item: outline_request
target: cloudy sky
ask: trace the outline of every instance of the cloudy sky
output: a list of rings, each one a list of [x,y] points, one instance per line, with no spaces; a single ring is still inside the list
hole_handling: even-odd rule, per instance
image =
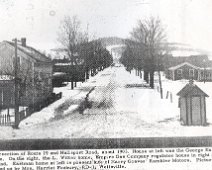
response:
[[[205,49],[212,51],[212,0],[0,0],[0,41],[5,40],[10,40],[15,37],[19,38],[23,37],[27,37],[27,43],[43,50],[53,48],[59,45],[57,41],[57,34],[60,23],[64,16],[68,15],[72,16],[77,15],[82,24],[82,28],[86,29],[88,23],[90,35],[97,37],[95,38],[108,36],[129,37],[129,33],[136,24],[138,19],[143,19],[150,16],[157,16],[161,19],[167,31],[168,39],[171,42],[179,42],[191,44],[192,46]]]

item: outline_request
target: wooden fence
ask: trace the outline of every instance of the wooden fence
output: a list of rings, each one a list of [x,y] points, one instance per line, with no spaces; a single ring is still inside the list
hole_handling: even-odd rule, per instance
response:
[[[45,107],[46,107],[50,104],[58,100],[62,97],[62,93],[61,92],[57,94],[54,93],[45,100],[41,102],[35,103],[34,105],[28,106],[23,109],[20,111],[18,116],[19,122],[28,117],[35,112],[39,111]],[[0,111],[0,126],[10,126],[14,125],[15,119],[14,108],[7,108],[5,109],[1,108]]]
[[[4,115],[6,114],[1,115],[3,114],[0,114],[0,125],[3,126],[12,126],[14,123],[15,122],[11,120],[11,117],[15,117],[10,115],[11,114]]]

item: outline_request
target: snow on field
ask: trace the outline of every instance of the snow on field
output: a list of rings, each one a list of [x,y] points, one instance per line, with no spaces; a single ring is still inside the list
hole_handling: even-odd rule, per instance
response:
[[[75,90],[71,90],[70,84],[64,87],[54,89],[55,93],[63,92],[62,98],[39,112],[35,113],[23,121],[22,121],[18,130],[14,130],[9,127],[1,127],[0,138],[25,138],[85,138],[94,137],[98,138],[135,137],[155,137],[178,136],[211,136],[212,132],[212,121],[211,116],[212,108],[210,105],[212,98],[212,91],[211,87],[212,83],[195,82],[201,89],[207,93],[210,97],[206,99],[207,103],[207,116],[209,125],[205,127],[197,126],[182,126],[179,120],[180,110],[178,107],[178,96],[175,95],[179,90],[183,88],[188,81],[187,80],[175,81],[169,81],[162,75],[164,95],[164,99],[160,99],[160,95],[157,90],[158,82],[156,76],[156,89],[151,89],[145,86],[147,85],[139,76],[135,76],[135,71],[127,72],[124,67],[112,67],[106,69],[95,76],[90,78],[88,82],[78,84],[78,86]],[[83,114],[79,114],[76,110],[85,98],[89,92],[88,98],[91,103],[91,108],[84,110]],[[170,102],[170,98],[166,99],[167,90],[173,94],[173,103]],[[96,88],[90,93],[89,93],[92,88]]]
[[[88,82],[83,83],[79,82],[77,83],[77,87],[74,88],[74,90],[71,90],[71,83],[69,83],[65,86],[64,87],[54,88],[54,92],[57,93],[62,92],[62,98],[47,107],[43,109],[39,112],[33,114],[29,117],[21,122],[20,124],[20,128],[26,126],[35,125],[40,123],[44,123],[49,121],[54,118],[60,116],[64,116],[73,111],[77,109],[81,101],[82,102],[83,101],[89,91],[94,85],[96,81],[96,79],[100,76],[98,75],[94,76],[96,77],[91,77]],[[84,89],[86,90],[81,90]]]
[[[178,105],[178,96],[174,95],[174,92],[178,92],[187,82],[181,81],[177,87],[175,83],[169,84],[164,83],[164,91],[169,88],[170,91],[174,89],[173,94],[174,101],[171,104],[170,99],[160,99],[159,93],[155,90],[142,87],[138,88],[138,87],[125,88],[126,84],[133,85],[144,84],[143,80],[136,76],[134,70],[131,74],[125,71],[124,68],[118,68],[112,73],[110,90],[106,87],[102,87],[98,90],[97,88],[90,96],[90,99],[95,103],[93,107],[85,112],[85,114],[89,122],[84,124],[82,129],[78,127],[78,133],[74,135],[77,137],[143,137],[188,136],[206,136],[211,135],[212,128],[210,125],[206,127],[194,126],[186,127],[188,126],[182,126],[179,120],[180,112]],[[108,104],[112,100],[113,102],[112,106]],[[101,107],[105,107],[104,111]]]
[[[178,100],[179,96],[175,95],[189,82],[188,80],[184,80],[172,81],[165,78],[165,76],[162,77],[162,82],[164,98],[166,98],[167,92],[167,91],[172,92],[173,96],[173,103],[175,106],[176,108],[178,105]],[[194,85],[195,84],[207,94],[210,96],[207,98],[206,99],[206,112],[209,125],[210,124],[212,124],[212,104],[211,106],[212,100],[212,82],[200,82],[194,81]],[[170,100],[170,99],[171,98],[167,99]],[[157,86],[159,86],[158,84]]]
[[[73,97],[80,94],[80,90],[79,89],[71,90],[71,88],[69,84],[67,87],[64,87],[59,89],[55,89],[55,92],[62,92],[62,98],[59,100],[53,103],[47,107],[36,113],[34,113],[29,117],[22,121],[19,126],[21,128],[25,126],[30,126],[36,124],[48,122],[49,120],[54,118],[56,115],[55,116],[55,111],[58,107],[64,103],[71,97]],[[69,106],[71,107],[66,109],[72,109],[73,107]]]
[[[180,110],[178,107],[178,98],[180,98],[176,95],[188,82],[188,80],[172,81],[166,79],[162,75],[162,79],[164,94],[164,99],[160,99],[160,94],[157,90],[158,83],[156,83],[156,87],[155,90],[138,88],[124,89],[123,88],[116,91],[120,97],[116,97],[116,109],[122,112],[127,111],[133,114],[129,114],[127,119],[130,120],[129,116],[133,116],[137,120],[133,123],[139,127],[131,127],[131,136],[134,131],[136,134],[136,129],[138,129],[138,133],[134,136],[139,136],[139,134],[145,136],[207,136],[212,134],[212,108],[210,103],[212,102],[212,92],[211,85],[212,87],[212,82],[205,82],[207,83],[199,82],[195,82],[201,89],[209,95],[209,98],[206,99],[207,117],[207,121],[209,125],[205,127],[197,126],[182,126],[179,120],[180,114]],[[173,102],[170,101],[170,96],[166,100],[166,95],[167,91],[172,92],[173,98]],[[146,132],[141,133],[145,128],[144,123],[152,127]],[[128,81],[126,79],[124,80],[133,84],[134,83],[132,80]],[[138,123],[139,121],[143,121],[143,125]],[[135,75],[135,71],[131,73]],[[130,77],[126,75],[122,77],[128,77]],[[155,81],[157,82],[157,76]],[[139,78],[138,76],[135,77]]]
[[[67,83],[67,85],[63,87],[54,88],[54,92],[57,93],[62,92],[62,98],[59,100],[53,103],[47,107],[42,109],[41,111],[33,113],[32,115],[20,122],[19,129],[14,131],[11,127],[7,126],[1,126],[0,129],[1,129],[0,134],[0,138],[44,138],[49,136],[45,134],[50,134],[51,137],[62,137],[56,133],[55,132],[56,136],[52,136],[51,128],[45,132],[44,128],[46,124],[51,122],[60,119],[74,112],[78,108],[80,104],[85,98],[89,91],[94,87],[103,85],[107,80],[100,79],[100,77],[104,78],[104,74],[107,75],[107,70],[106,68],[102,74],[101,72],[95,76],[90,78],[87,82],[81,83],[77,83],[77,87],[74,88],[74,90],[71,90],[71,83]],[[76,116],[79,116],[79,112],[77,112]],[[55,127],[55,123],[53,126]],[[48,126],[46,127],[50,127],[52,126]],[[34,134],[36,131],[36,135]],[[65,135],[61,136],[64,137]]]

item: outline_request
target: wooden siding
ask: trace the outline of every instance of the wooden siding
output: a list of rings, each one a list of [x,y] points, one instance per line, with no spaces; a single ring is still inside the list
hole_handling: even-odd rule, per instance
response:
[[[18,76],[21,80],[21,103],[25,105],[29,105],[43,100],[49,96],[53,92],[52,83],[52,64],[48,62],[38,62],[29,56],[25,53],[19,50],[18,51]],[[1,42],[3,43],[0,43],[0,74],[8,74],[13,75],[14,73],[14,55],[15,51],[14,47],[9,44],[5,42]]]
[[[181,67],[175,69],[171,69],[167,71],[167,76],[165,76],[169,79],[174,80],[187,79],[191,79],[198,80],[199,69],[193,67],[185,64],[186,65],[182,65]]]
[[[198,70],[190,66],[186,65],[183,66],[175,70],[174,71],[175,80],[184,79],[192,79],[197,80],[198,76]],[[190,75],[189,73],[190,71],[188,70],[194,70],[194,76]],[[181,75],[178,73],[181,69],[182,70],[182,74]]]

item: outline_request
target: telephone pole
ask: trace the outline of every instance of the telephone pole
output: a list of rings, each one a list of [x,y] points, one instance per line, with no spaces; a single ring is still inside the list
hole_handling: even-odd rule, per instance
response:
[[[204,84],[206,81],[206,60],[204,58],[203,62],[204,64]]]
[[[15,59],[14,74],[14,96],[15,100],[14,98],[15,112],[15,123],[13,127],[13,128],[17,129],[19,124],[19,107],[18,92],[18,80],[17,82],[18,77],[17,75],[18,69],[17,60],[18,56],[17,49],[17,38],[15,38],[14,41],[15,45],[14,43],[15,47]]]

